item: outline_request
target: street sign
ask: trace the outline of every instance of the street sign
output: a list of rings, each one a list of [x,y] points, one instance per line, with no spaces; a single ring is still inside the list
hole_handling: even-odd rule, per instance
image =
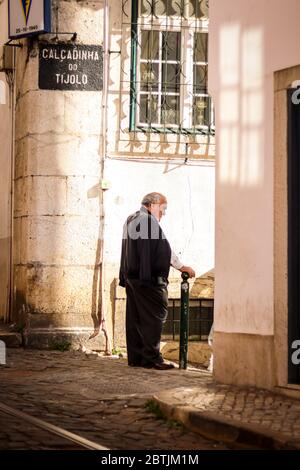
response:
[[[9,0],[8,4],[9,38],[12,39],[21,38],[51,31],[51,0]]]
[[[102,46],[93,45],[57,44],[39,43],[39,88],[47,90],[70,90],[93,91],[100,91],[103,87],[103,51]]]

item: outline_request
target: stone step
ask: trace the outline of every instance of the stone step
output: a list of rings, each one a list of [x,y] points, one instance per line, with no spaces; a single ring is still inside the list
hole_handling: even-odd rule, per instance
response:
[[[193,364],[202,366],[207,367],[212,353],[212,348],[205,342],[194,342],[190,341],[188,344],[188,362]],[[179,361],[179,341],[166,341],[168,342],[161,341],[161,351],[164,357],[169,360],[174,361]]]
[[[0,341],[4,342],[7,348],[17,348],[22,346],[22,336],[21,334],[17,332],[11,331],[8,325],[5,325],[1,324],[0,327]]]

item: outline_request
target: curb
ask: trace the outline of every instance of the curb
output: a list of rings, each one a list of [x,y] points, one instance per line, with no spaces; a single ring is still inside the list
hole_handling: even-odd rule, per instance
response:
[[[257,425],[242,422],[228,418],[214,412],[206,411],[196,411],[195,408],[182,404],[177,400],[175,400],[169,391],[163,391],[154,395],[153,399],[159,406],[162,412],[166,418],[179,421],[186,427],[195,432],[207,438],[223,442],[237,448],[248,448],[266,450],[300,450],[300,441],[292,439],[279,432],[275,432]]]

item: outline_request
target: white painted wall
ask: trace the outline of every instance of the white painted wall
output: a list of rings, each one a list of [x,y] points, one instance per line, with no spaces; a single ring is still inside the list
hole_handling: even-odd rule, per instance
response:
[[[216,106],[217,146],[216,173],[216,266],[215,321],[216,331],[249,333],[265,335],[273,334],[273,140],[273,72],[299,63],[299,49],[300,31],[299,26],[300,4],[298,0],[287,0],[284,4],[278,0],[210,0],[209,87]]]
[[[214,268],[214,167],[213,163],[198,162],[188,165],[181,165],[162,162],[153,163],[144,161],[108,160],[106,162],[106,178],[111,182],[111,187],[106,194],[106,238],[105,243],[106,259],[111,263],[119,263],[123,224],[129,214],[138,210],[143,196],[151,191],[157,191],[166,195],[168,200],[168,208],[165,216],[162,220],[161,224],[171,245],[183,262],[194,267],[197,275],[199,276]]]
[[[10,244],[10,201],[11,149],[11,115],[9,89],[6,80],[5,74],[0,71],[0,83],[5,96],[0,97],[0,188],[0,319],[4,318],[8,313],[9,264],[10,254],[9,250]],[[2,46],[7,40],[7,2],[0,2],[0,57],[2,54]],[[2,104],[4,102],[7,104]]]
[[[162,221],[162,226],[172,246],[184,263],[193,266],[198,277],[214,268],[214,183],[215,173],[214,160],[215,144],[214,137],[174,135],[170,134],[162,135],[137,132],[128,133],[130,101],[130,84],[131,30],[128,20],[131,14],[131,1],[124,2],[124,11],[122,12],[121,1],[116,2],[111,0],[109,4],[110,29],[109,33],[110,49],[115,52],[110,56],[108,107],[107,157],[105,161],[104,177],[109,181],[110,187],[105,194],[105,246],[106,286],[110,296],[112,279],[118,275],[123,224],[129,214],[139,209],[142,196],[155,190],[166,195],[168,200],[167,214]],[[170,276],[178,275],[174,270]],[[188,156],[187,164],[183,163]]]

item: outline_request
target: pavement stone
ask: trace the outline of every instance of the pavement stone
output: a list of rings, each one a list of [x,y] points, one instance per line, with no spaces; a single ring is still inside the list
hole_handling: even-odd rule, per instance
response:
[[[29,450],[34,448],[36,450],[77,450],[81,448],[77,445],[70,442],[63,438],[36,427],[30,424],[26,423],[26,425],[19,419],[6,414],[0,411],[0,421],[1,425],[0,430],[0,450]]]
[[[221,440],[234,447],[246,447],[269,449],[300,449],[300,429],[297,425],[300,421],[300,401],[284,397],[266,390],[219,385],[208,381],[207,385],[202,384],[196,388],[181,388],[162,391],[155,394],[154,398],[167,418],[179,420],[187,427],[203,436]],[[240,407],[240,402],[246,405]]]
[[[64,352],[21,349],[7,350],[7,367],[0,367],[0,402],[65,429],[114,450],[225,450],[229,448],[222,443],[203,438],[197,434],[181,426],[158,419],[144,407],[146,402],[153,397],[154,392],[175,386],[184,386],[188,378],[194,386],[202,379],[202,373],[198,371],[160,371],[128,367],[125,359],[120,359],[98,356],[92,361],[84,354],[76,351]],[[40,448],[44,444],[36,439],[31,439],[25,432],[23,442],[15,441],[16,428],[9,425],[11,418],[6,418],[5,435],[0,436],[2,448]],[[27,427],[26,423],[19,423],[18,433]],[[63,448],[64,443],[58,443],[58,448]]]
[[[185,370],[174,369],[165,371],[128,367],[125,359],[100,356],[91,361],[86,355],[78,351],[61,352],[57,351],[38,351],[19,348],[7,351],[7,367],[0,366],[0,402],[13,407],[94,441],[111,449],[126,450],[180,450],[223,449],[244,447],[271,449],[300,449],[300,401],[267,391],[253,388],[243,388],[216,384],[208,371],[192,368]],[[144,407],[148,399],[154,399],[170,422],[159,420]],[[14,437],[15,428],[4,427],[6,434],[0,434],[3,446],[7,441],[17,449]],[[184,427],[178,427],[173,420],[183,423]],[[35,440],[27,445],[37,445]]]

